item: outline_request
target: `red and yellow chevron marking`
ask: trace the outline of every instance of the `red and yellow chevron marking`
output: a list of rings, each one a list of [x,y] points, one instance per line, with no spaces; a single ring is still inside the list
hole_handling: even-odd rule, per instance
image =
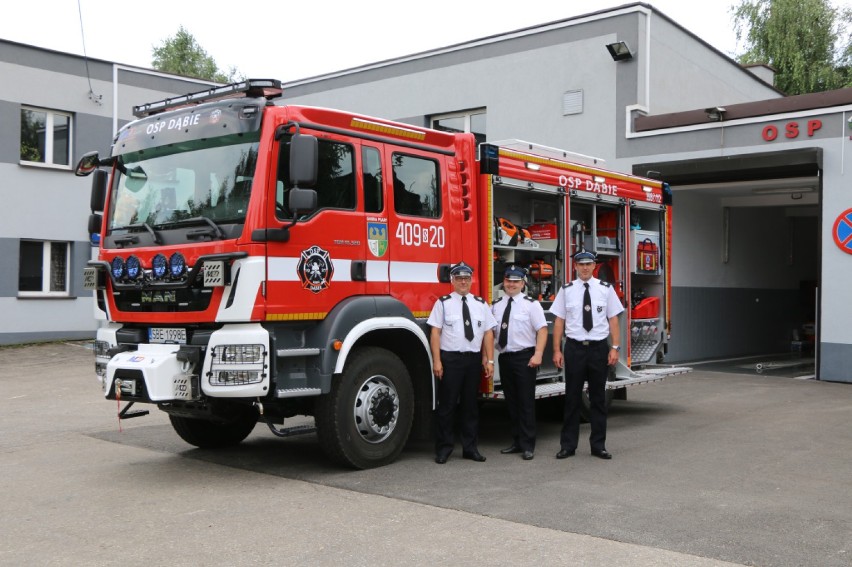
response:
[[[392,135],[405,138],[423,141],[427,135],[423,132],[404,128],[397,126],[392,126],[379,123],[359,118],[353,118],[351,122],[351,127],[366,130]]]
[[[297,313],[275,314],[267,314],[266,319],[268,321],[285,321],[308,320],[322,320],[327,316],[327,312],[321,312],[319,313]]]

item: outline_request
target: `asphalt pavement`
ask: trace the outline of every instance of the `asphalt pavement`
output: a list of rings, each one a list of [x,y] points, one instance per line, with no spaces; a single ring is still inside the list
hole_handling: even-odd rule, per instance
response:
[[[583,441],[574,458],[556,461],[560,423],[540,416],[537,452],[532,462],[498,452],[510,441],[504,406],[488,403],[482,410],[480,451],[489,459],[484,464],[461,460],[459,447],[446,465],[435,465],[429,442],[412,442],[396,463],[379,469],[355,472],[329,464],[312,434],[280,440],[260,424],[244,443],[226,451],[205,451],[189,447],[176,436],[162,411],[118,424],[115,402],[104,401],[94,376],[91,351],[81,342],[0,348],[0,565],[411,565],[671,565],[852,566],[852,426],[852,386],[748,371],[725,372],[702,370],[629,390],[628,400],[613,402],[607,447],[615,456],[610,462],[593,458]]]

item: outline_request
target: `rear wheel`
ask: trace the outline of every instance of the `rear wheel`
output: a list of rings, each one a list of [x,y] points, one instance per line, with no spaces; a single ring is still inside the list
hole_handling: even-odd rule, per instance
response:
[[[342,464],[362,469],[377,467],[388,464],[396,459],[404,447],[412,426],[414,397],[411,379],[406,367],[396,355],[382,348],[366,347],[353,352],[342,374],[334,377],[330,393],[317,399],[316,417],[317,433],[322,448],[330,458]]]
[[[186,442],[197,447],[207,449],[227,447],[239,444],[251,433],[257,422],[257,412],[252,408],[240,408],[232,418],[223,422],[169,415],[172,426],[178,435]]]

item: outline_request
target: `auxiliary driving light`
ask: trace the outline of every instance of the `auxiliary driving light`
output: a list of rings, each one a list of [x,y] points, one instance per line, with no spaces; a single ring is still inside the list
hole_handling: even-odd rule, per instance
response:
[[[127,275],[131,280],[135,280],[139,278],[143,273],[141,262],[137,256],[131,255],[127,260],[125,268]]]
[[[167,269],[168,265],[168,261],[163,254],[158,254],[153,257],[152,262],[152,270],[153,274],[156,279],[161,279],[165,276]]]
[[[237,386],[258,383],[262,381],[262,374],[258,371],[251,371],[240,370],[236,371],[220,371],[212,373],[210,380],[210,384],[221,386]]]
[[[170,276],[174,279],[180,278],[186,271],[186,258],[179,252],[175,252],[169,259],[169,270]]]
[[[121,279],[125,273],[125,262],[119,255],[113,258],[111,265],[111,272],[114,279],[117,280]]]

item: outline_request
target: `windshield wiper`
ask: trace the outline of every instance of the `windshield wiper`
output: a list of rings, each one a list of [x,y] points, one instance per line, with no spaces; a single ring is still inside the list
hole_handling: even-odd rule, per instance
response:
[[[151,235],[153,239],[155,244],[162,244],[162,240],[158,232],[153,228],[146,222],[142,222],[125,226],[124,229],[139,229],[143,228],[148,231]],[[135,243],[135,237],[132,237],[133,240],[128,239],[131,243]]]
[[[173,224],[178,225],[185,225],[203,223],[207,224],[214,230],[213,235],[222,240],[226,239],[226,235],[219,225],[211,219],[205,216],[199,216],[178,221]],[[207,231],[209,230],[204,229],[196,231],[190,231],[186,234],[188,238],[193,238],[211,234]]]

